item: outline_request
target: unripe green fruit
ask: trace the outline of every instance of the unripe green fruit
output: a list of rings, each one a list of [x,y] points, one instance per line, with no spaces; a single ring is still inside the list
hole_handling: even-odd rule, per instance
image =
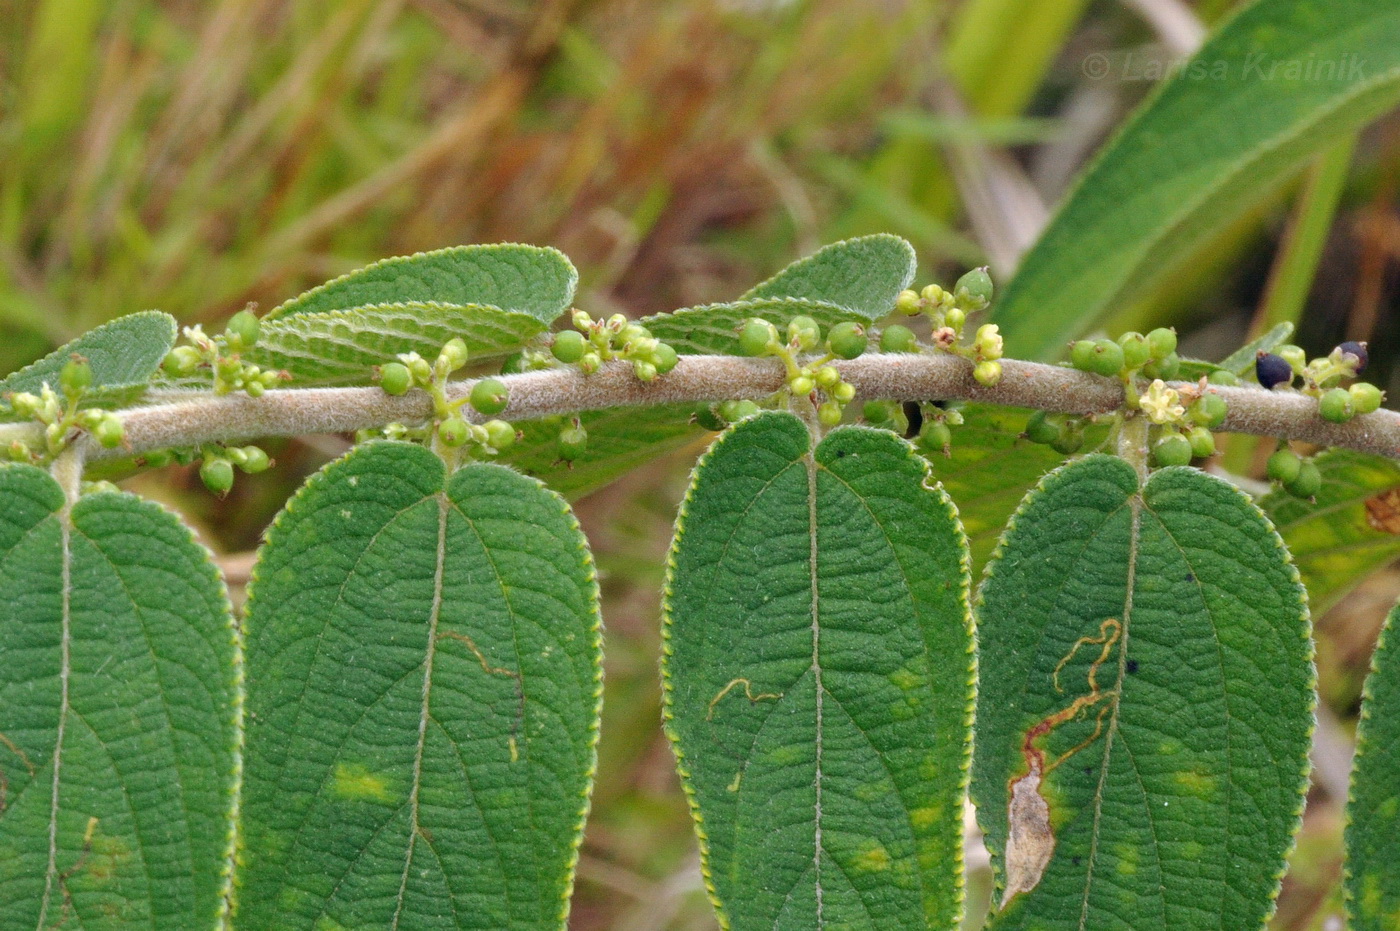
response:
[[[1125,356],[1122,347],[1114,341],[1106,339],[1101,339],[1094,342],[1093,359],[1089,371],[1107,377],[1115,376],[1124,368]]]
[[[93,434],[101,446],[108,449],[116,448],[122,444],[124,437],[124,429],[120,420],[115,415],[107,414],[102,417],[93,430]]]
[[[380,387],[388,394],[398,396],[405,394],[410,388],[412,381],[412,376],[407,366],[397,362],[383,364],[379,370],[379,377]]]
[[[967,315],[965,311],[958,307],[952,307],[945,312],[944,319],[944,325],[953,329],[960,331],[965,324]]]
[[[838,403],[845,404],[851,402],[854,398],[856,394],[855,386],[849,383],[841,382],[831,389],[831,395]]]
[[[918,314],[921,310],[919,294],[912,290],[906,289],[901,291],[896,300],[895,306],[898,311],[908,316],[913,316]]]
[[[245,473],[254,474],[266,471],[272,464],[270,458],[264,450],[256,446],[249,446],[241,448],[245,459],[238,465]]]
[[[826,401],[819,405],[817,410],[819,423],[824,426],[829,427],[833,427],[839,425],[842,419],[842,409],[840,405],[833,401]]]
[[[994,292],[994,286],[987,267],[983,266],[969,271],[959,278],[954,287],[954,293],[960,297],[964,295],[971,300],[967,302],[975,309],[986,306],[990,301]]]
[[[882,352],[893,353],[907,353],[916,352],[918,348],[916,336],[910,328],[897,324],[890,324],[883,329],[880,339],[880,348]]]
[[[1281,447],[1271,455],[1267,463],[1266,472],[1268,478],[1289,485],[1298,478],[1303,463],[1302,459],[1286,447]]]
[[[1142,373],[1145,377],[1157,379],[1172,380],[1179,374],[1181,359],[1176,353],[1171,353],[1161,359],[1152,361],[1143,367]]]
[[[937,420],[928,420],[923,425],[917,438],[917,443],[919,447],[927,451],[944,451],[950,446],[952,438],[951,430],[944,422]]]
[[[1055,438],[1050,444],[1051,448],[1063,455],[1072,455],[1081,449],[1084,440],[1082,426],[1077,422],[1064,421]]]
[[[439,357],[445,364],[449,372],[459,370],[468,360],[468,351],[465,341],[460,338],[453,338],[444,345]]]
[[[735,415],[733,419],[738,420],[753,416],[759,413],[760,409],[757,403],[751,400],[742,400],[737,402],[734,411]]]
[[[810,394],[814,389],[815,385],[813,379],[805,376],[798,376],[791,381],[790,386],[793,394],[800,396]]]
[[[438,426],[438,439],[445,445],[452,448],[460,447],[464,445],[470,437],[470,430],[466,422],[461,417],[453,416],[442,421]]]
[[[863,419],[872,424],[881,424],[890,422],[894,419],[895,409],[893,402],[880,400],[865,401],[862,412]]]
[[[796,343],[800,350],[812,350],[820,341],[821,337],[819,324],[814,318],[804,315],[799,315],[790,320],[788,326],[788,336],[789,340]]]
[[[28,419],[34,417],[39,411],[43,405],[42,399],[37,395],[27,392],[17,392],[9,396],[8,400],[15,414],[22,418]]]
[[[671,345],[659,342],[653,351],[653,363],[658,373],[663,375],[673,370],[678,363],[678,353]]]
[[[771,324],[760,320],[750,320],[742,329],[739,339],[739,348],[742,355],[752,357],[764,356],[769,351],[770,343],[775,337],[774,329]]]
[[[1356,414],[1369,414],[1379,409],[1383,400],[1383,392],[1373,384],[1362,382],[1357,382],[1350,386],[1349,390],[1353,407]]]
[[[1176,331],[1170,328],[1156,328],[1149,332],[1146,337],[1149,347],[1151,358],[1158,360],[1163,359],[1176,351],[1178,341]]]
[[[815,382],[817,386],[825,390],[829,390],[841,382],[840,373],[834,366],[823,366],[816,371],[815,376]]]
[[[1203,427],[1195,427],[1187,436],[1190,445],[1193,458],[1206,458],[1215,454],[1216,448],[1214,437],[1210,430]]]
[[[864,328],[858,323],[847,321],[838,324],[832,328],[828,336],[828,344],[832,353],[842,359],[854,359],[864,353],[868,345],[868,337]]]
[[[974,379],[980,384],[987,387],[993,387],[1000,382],[1002,375],[1002,367],[1000,362],[992,361],[978,362],[974,369]]]
[[[586,341],[584,336],[576,330],[565,330],[555,334],[551,347],[551,353],[558,360],[566,364],[572,364],[578,362],[586,352]]]
[[[1301,463],[1298,475],[1292,482],[1286,483],[1285,488],[1293,495],[1300,498],[1313,498],[1322,488],[1322,477],[1320,471],[1313,461],[1306,460]]]
[[[1223,386],[1237,386],[1241,384],[1241,378],[1233,372],[1223,369],[1217,369],[1210,372],[1207,377],[1208,383]]]
[[[1086,372],[1097,372],[1097,358],[1098,354],[1095,341],[1089,340],[1077,340],[1071,346],[1070,359],[1073,367],[1078,370]]]
[[[91,367],[85,359],[75,356],[63,365],[60,374],[60,386],[63,393],[70,398],[79,395],[91,385],[93,376]]]
[[[1177,433],[1170,433],[1162,436],[1154,445],[1152,451],[1154,462],[1161,467],[1189,465],[1192,457],[1192,443],[1184,436]]]
[[[252,380],[244,383],[243,388],[249,397],[256,398],[260,397],[266,392],[266,387],[261,380]]]
[[[1026,438],[1032,442],[1044,445],[1050,445],[1060,437],[1063,424],[1050,420],[1046,412],[1037,410],[1030,416],[1025,431]]]
[[[1190,415],[1193,421],[1207,428],[1214,429],[1222,424],[1228,412],[1227,404],[1218,394],[1206,393],[1193,403],[1190,409]]]
[[[581,457],[586,451],[588,439],[587,432],[580,426],[571,426],[562,430],[559,436],[558,447],[559,459],[571,462]]]
[[[199,471],[200,477],[204,484],[210,491],[220,495],[226,494],[232,487],[234,480],[234,467],[228,460],[220,458],[205,458],[202,463]]]
[[[700,405],[691,417],[695,424],[706,430],[716,432],[724,429],[726,425],[726,419],[713,405]],[[735,402],[724,402],[728,404]],[[724,404],[719,406],[723,408]]]
[[[645,382],[650,382],[655,380],[658,376],[658,372],[656,368],[652,363],[643,361],[637,361],[633,363],[634,373],[638,380]]]
[[[1333,423],[1344,423],[1352,419],[1355,413],[1350,392],[1342,388],[1332,388],[1324,393],[1319,399],[1318,406],[1319,417]]]
[[[510,423],[498,419],[494,419],[486,422],[483,427],[487,433],[487,444],[498,451],[502,451],[512,446],[517,439],[516,430]]]
[[[260,336],[260,322],[257,316],[250,310],[245,309],[232,316],[226,326],[225,333],[229,340],[230,346],[236,350],[250,348],[256,345]]]
[[[581,358],[578,363],[579,371],[586,375],[594,374],[600,367],[602,363],[601,356],[595,352],[586,352]]]
[[[1288,362],[1295,374],[1301,375],[1306,367],[1307,363],[1306,353],[1301,347],[1294,345],[1281,345],[1274,350],[1274,354]]]
[[[1137,332],[1130,332],[1122,335],[1118,342],[1123,351],[1124,359],[1124,366],[1129,369],[1139,369],[1152,359],[1151,349],[1146,337],[1142,334]]]
[[[409,362],[406,364],[413,377],[414,381],[420,384],[428,384],[432,379],[433,375],[432,366],[423,358],[417,357],[415,353]]]

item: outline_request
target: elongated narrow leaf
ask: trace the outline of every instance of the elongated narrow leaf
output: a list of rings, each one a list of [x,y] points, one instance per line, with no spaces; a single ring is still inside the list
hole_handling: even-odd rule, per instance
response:
[[[1315,613],[1325,612],[1372,571],[1400,557],[1400,464],[1391,459],[1335,448],[1318,455],[1314,460],[1324,478],[1322,488],[1312,500],[1299,499],[1280,489],[1266,496],[1260,503],[1284,539],[1300,571]]]
[[[698,466],[677,527],[666,586],[666,719],[701,837],[706,876],[726,926],[735,929],[954,929],[961,909],[961,809],[968,750],[973,661],[967,602],[967,550],[952,506],[908,444],[888,432],[851,427],[834,431],[812,451],[806,427],[789,413],[769,413],[744,421],[725,433]]]
[[[394,359],[397,354],[415,351],[431,361],[447,341],[455,337],[463,339],[473,362],[497,358],[519,350],[532,337],[544,331],[546,325],[533,315],[484,306],[457,306],[428,303],[402,303],[323,312],[305,312],[265,322],[257,346],[242,356],[266,369],[283,369],[293,376],[293,383],[312,384],[362,383],[368,380],[372,367]]]
[[[566,256],[554,249],[518,244],[491,244],[455,247],[378,261],[298,296],[267,313],[268,320],[295,314],[321,312],[384,304],[433,302],[450,305],[484,305],[528,314],[548,325],[571,304],[578,274]]]
[[[1055,356],[1068,339],[1092,329],[1110,310],[1143,293],[1224,223],[1258,201],[1309,158],[1390,108],[1400,96],[1400,6],[1389,0],[1258,0],[1228,22],[1154,94],[1096,160],[1023,262],[993,313],[1013,353],[1034,357]]]
[[[977,611],[981,676],[972,792],[989,847],[1000,870],[1000,909],[995,929],[1138,931],[1145,928],[1255,930],[1269,913],[1304,798],[1313,698],[1310,630],[1302,587],[1279,539],[1261,513],[1229,484],[1186,467],[1157,471],[1141,489],[1135,471],[1120,459],[1096,454],[1052,472],[1024,501],[989,567]]]
[[[742,295],[740,301],[776,298],[797,298],[835,305],[854,312],[868,320],[880,319],[892,311],[899,292],[912,282],[917,265],[914,249],[904,240],[888,233],[855,238],[828,245],[812,255],[791,264],[774,276]]]
[[[1357,752],[1347,810],[1345,891],[1351,931],[1394,931],[1400,924],[1400,835],[1400,644],[1396,644],[1399,607],[1391,611],[1376,649],[1365,690],[1357,736]]]
[[[214,929],[224,911],[230,875],[238,762],[239,681],[237,640],[224,588],[207,554],[171,514],[125,493],[99,493],[81,498],[65,513],[63,491],[48,474],[32,466],[0,466],[0,833],[0,929]]]
[[[1271,352],[1287,342],[1294,332],[1294,324],[1286,321],[1276,325],[1264,334],[1242,346],[1218,363],[1192,359],[1182,359],[1177,378],[1184,381],[1192,381],[1216,371],[1228,371],[1238,376],[1252,376],[1258,351]]]
[[[681,354],[703,354],[708,353],[739,354],[739,330],[749,319],[762,318],[777,326],[783,333],[788,322],[795,316],[806,315],[816,320],[824,333],[837,323],[848,321],[865,321],[869,319],[865,314],[826,302],[795,298],[763,298],[723,304],[704,305],[651,316],[640,321],[658,339],[671,345]]]
[[[250,717],[239,926],[243,931],[338,928],[561,929],[594,766],[601,681],[596,581],[587,547],[566,504],[535,481],[495,464],[470,464],[449,475],[438,458],[420,447],[379,441],[359,448],[313,477],[280,516],[259,556],[248,613]]]
[[[157,370],[176,339],[176,322],[170,315],[153,310],[128,315],[101,325],[28,366],[0,380],[0,416],[12,412],[2,396],[11,392],[38,392],[45,382],[56,388],[60,371],[75,353],[87,359],[93,371],[92,392],[96,396],[108,395],[123,396],[144,387]]]

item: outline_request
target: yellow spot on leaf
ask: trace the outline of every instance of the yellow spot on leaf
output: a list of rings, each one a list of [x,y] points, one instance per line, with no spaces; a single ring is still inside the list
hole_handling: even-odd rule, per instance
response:
[[[348,764],[342,763],[337,765],[334,777],[334,792],[343,798],[365,799],[388,803],[394,802],[385,779],[372,773],[363,764]]]
[[[909,816],[914,826],[921,828],[929,828],[940,822],[944,815],[944,808],[941,804],[913,809]]]
[[[1116,860],[1116,869],[1119,874],[1125,876],[1132,876],[1137,874],[1140,861],[1140,853],[1137,847],[1124,843],[1115,845],[1114,850],[1114,856]]]
[[[1200,798],[1207,799],[1215,795],[1217,790],[1217,779],[1213,776],[1194,769],[1175,773],[1174,780],[1180,789],[1186,793]]]
[[[862,872],[874,872],[888,870],[892,861],[890,855],[882,845],[872,842],[856,856],[853,865],[856,870]]]

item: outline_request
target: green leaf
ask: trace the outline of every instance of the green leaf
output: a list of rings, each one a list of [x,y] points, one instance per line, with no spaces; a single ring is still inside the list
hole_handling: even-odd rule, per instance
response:
[[[485,306],[457,306],[429,303],[401,303],[286,316],[263,323],[258,344],[242,357],[266,369],[285,370],[293,376],[293,384],[338,384],[367,382],[372,367],[394,359],[397,354],[415,351],[431,361],[447,341],[458,336],[465,341],[472,362],[494,359],[519,350],[531,338],[544,331],[547,325],[531,315]]]
[[[74,353],[86,358],[92,368],[93,376],[90,393],[99,398],[132,396],[148,383],[175,342],[177,322],[170,315],[155,311],[144,311],[117,318],[88,332],[28,366],[0,380],[0,416],[13,414],[9,405],[2,400],[5,394],[13,392],[38,392],[46,382],[57,390],[60,371]]]
[[[639,321],[658,339],[671,345],[681,354],[739,354],[738,329],[750,319],[761,318],[773,323],[782,332],[791,318],[801,315],[810,316],[818,322],[824,334],[837,323],[848,321],[869,321],[869,317],[861,312],[820,301],[796,298],[763,298],[719,304],[703,305],[650,316]]]
[[[1284,539],[1305,582],[1314,612],[1325,612],[1365,577],[1400,556],[1400,464],[1390,459],[1342,449],[1331,449],[1313,458],[1323,477],[1322,488],[1311,502],[1277,489],[1259,502]]]
[[[908,444],[889,432],[850,427],[833,431],[812,451],[806,426],[788,413],[765,413],[726,431],[699,464],[677,526],[666,586],[666,720],[701,838],[705,874],[725,926],[735,929],[956,928],[961,910],[961,810],[966,777],[973,672],[966,547],[952,506]]]
[[[792,263],[776,275],[742,295],[739,301],[750,301],[768,298],[799,298],[838,306],[853,312],[868,320],[880,319],[892,311],[898,294],[913,281],[917,265],[914,250],[904,239],[887,234],[877,234],[843,241],[824,247],[812,255]]]
[[[379,261],[310,290],[267,313],[267,321],[295,314],[341,310],[374,305],[409,303],[436,303],[452,305],[485,305],[530,315],[546,324],[553,322],[572,302],[578,274],[567,258],[555,249],[516,244],[491,244],[454,247]]]
[[[222,923],[232,863],[240,697],[237,636],[222,582],[208,555],[173,515],[124,492],[84,495],[66,512],[63,491],[50,475],[29,465],[0,465],[0,598],[5,606],[0,644],[0,928],[68,928],[123,930],[137,928],[211,929]]]
[[[1270,912],[1306,790],[1313,698],[1310,628],[1303,590],[1279,537],[1241,491],[1189,467],[1157,470],[1141,490],[1135,470],[1121,459],[1095,454],[1055,470],[1026,498],[987,571],[977,606],[980,680],[972,796],[1005,891],[994,929],[1258,930]]]
[[[1273,327],[1267,332],[1236,350],[1219,363],[1218,367],[1242,376],[1253,373],[1257,352],[1271,352],[1288,341],[1294,332],[1294,325],[1290,322],[1285,321]]]
[[[1149,99],[1098,157],[1023,262],[992,313],[1013,353],[1029,358],[1058,355],[1066,341],[1093,329],[1110,311],[1146,293],[1224,223],[1260,200],[1309,158],[1389,109],[1400,95],[1400,7],[1391,0],[1258,0],[1227,23]]]
[[[1400,872],[1395,868],[1400,859],[1400,655],[1395,644],[1400,607],[1395,608],[1388,617],[1372,661],[1372,669],[1366,683],[1357,735],[1357,754],[1352,776],[1345,841],[1347,859],[1344,886],[1351,931],[1391,931],[1400,925]]]
[[[562,419],[530,421],[515,424],[523,436],[498,460],[546,483],[550,488],[573,501],[607,485],[633,470],[699,439],[706,432],[690,420],[695,408],[691,403],[641,407],[614,408],[580,413],[579,420],[589,435],[584,455],[571,463],[561,462],[558,456],[558,436],[565,423]]]
[[[358,448],[314,476],[281,514],[259,556],[248,611],[249,726],[239,924],[243,931],[349,927],[561,929],[594,768],[601,681],[597,585],[587,546],[566,503],[533,480],[494,464],[470,464],[449,475],[440,459],[421,447],[379,441]]]

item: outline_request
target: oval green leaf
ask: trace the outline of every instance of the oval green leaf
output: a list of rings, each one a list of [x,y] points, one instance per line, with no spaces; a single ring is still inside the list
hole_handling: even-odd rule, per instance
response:
[[[1228,221],[1265,196],[1307,159],[1392,107],[1400,93],[1400,7],[1391,0],[1258,0],[1221,27],[1190,61],[1184,62],[1102,151],[1027,256],[992,313],[1013,353],[1030,358],[1057,356],[1067,340],[1092,330],[1113,309],[1140,296]]]
[[[862,313],[826,302],[795,298],[764,298],[720,304],[703,305],[650,316],[639,321],[658,339],[671,345],[681,354],[739,354],[739,329],[748,321],[755,318],[765,319],[784,332],[788,322],[795,316],[806,315],[816,320],[824,334],[837,323],[848,321],[868,321],[868,317]]]
[[[565,255],[555,249],[517,244],[459,246],[379,261],[313,289],[268,312],[268,321],[295,314],[321,312],[395,303],[437,303],[451,305],[484,305],[527,314],[546,324],[553,322],[572,302],[578,274]]]
[[[965,788],[974,659],[967,601],[967,554],[954,509],[909,445],[888,432],[856,428],[834,430],[812,451],[807,428],[791,414],[766,412],[726,431],[698,465],[676,529],[665,594],[665,715],[701,840],[705,874],[723,925],[734,929],[957,928],[961,907],[961,811]]]
[[[1400,926],[1400,874],[1395,865],[1400,862],[1400,651],[1395,642],[1400,607],[1395,608],[1388,617],[1372,661],[1372,669],[1366,683],[1357,736],[1357,752],[1347,809],[1345,891],[1351,931],[1391,931]]]
[[[892,312],[897,295],[912,282],[917,269],[917,260],[912,246],[902,238],[888,234],[877,234],[837,242],[791,264],[771,278],[751,289],[739,298],[740,302],[776,298],[795,298],[833,305],[855,313],[867,320],[877,320]]]
[[[0,928],[212,929],[223,924],[232,866],[234,812],[239,771],[238,738],[241,681],[237,637],[223,584],[207,553],[173,515],[123,492],[84,495],[67,511],[60,486],[46,473],[29,465],[0,465],[0,601],[5,607],[0,645]]]
[[[379,441],[358,448],[314,476],[281,514],[260,554],[248,602],[249,713],[239,924],[242,931],[339,928],[466,929],[562,929],[594,766],[601,684],[600,632],[595,575],[585,541],[566,503],[533,480],[494,464],[470,464],[449,475],[440,459],[421,447]]]
[[[1310,630],[1303,589],[1280,540],[1258,509],[1229,484],[1187,467],[1158,470],[1141,490],[1136,472],[1121,459],[1095,454],[1054,471],[1027,497],[1011,523],[979,593],[978,622],[981,677],[972,794],[999,875],[1000,905],[994,929],[1258,930],[1270,912],[1306,790],[1313,700]]]

